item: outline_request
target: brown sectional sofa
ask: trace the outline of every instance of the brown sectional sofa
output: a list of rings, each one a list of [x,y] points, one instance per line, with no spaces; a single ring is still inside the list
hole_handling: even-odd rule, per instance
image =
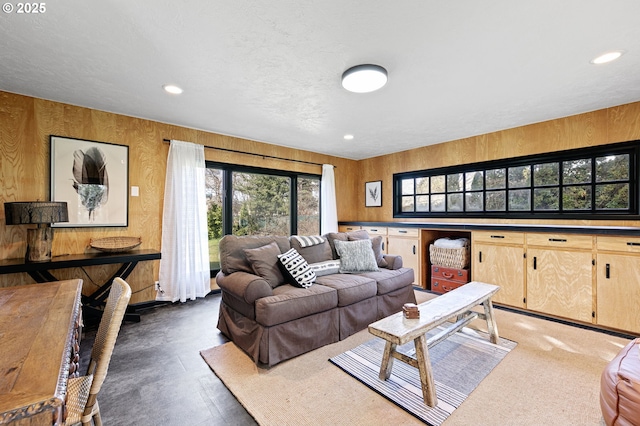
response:
[[[381,254],[381,240],[371,239],[371,247],[378,271],[341,273],[335,270],[320,272],[312,285],[307,288],[296,287],[282,270],[276,255],[295,248],[312,268],[338,258],[335,241],[354,241],[370,238],[365,230],[351,233],[333,233],[322,236],[324,241],[304,248],[295,237],[271,236],[224,236],[220,243],[221,269],[216,278],[222,293],[218,329],[251,357],[257,363],[272,365],[325,345],[339,341],[367,327],[370,323],[401,310],[403,304],[416,301],[413,290],[414,270],[402,267],[401,257]],[[340,265],[345,265],[346,253]]]

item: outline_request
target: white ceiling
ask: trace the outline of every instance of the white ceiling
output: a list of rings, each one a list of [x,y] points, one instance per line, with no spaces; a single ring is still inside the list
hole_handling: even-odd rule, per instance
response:
[[[361,159],[619,105],[640,100],[640,0],[450,0],[322,0],[234,1],[192,0],[61,0],[48,2],[43,14],[0,13],[0,90],[38,97],[162,122],[353,159]],[[363,94],[348,93],[340,85],[340,75],[349,67],[363,63],[382,64],[389,72],[389,83],[378,92]],[[627,51],[618,61],[605,65],[589,64],[595,56],[615,48]],[[166,94],[161,86],[172,83],[185,89],[180,96]],[[342,140],[345,133],[354,134],[354,141]]]

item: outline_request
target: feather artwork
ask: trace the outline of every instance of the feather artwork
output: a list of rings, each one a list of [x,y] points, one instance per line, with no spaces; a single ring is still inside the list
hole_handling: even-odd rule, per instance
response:
[[[377,201],[378,199],[378,188],[376,187],[370,187],[369,190],[369,194],[370,198],[374,201]]]
[[[81,203],[88,211],[89,220],[95,220],[95,211],[108,202],[109,186],[107,168],[106,157],[103,151],[96,147],[91,147],[84,152],[81,150],[74,151],[73,172],[74,179],[73,186],[80,198]]]

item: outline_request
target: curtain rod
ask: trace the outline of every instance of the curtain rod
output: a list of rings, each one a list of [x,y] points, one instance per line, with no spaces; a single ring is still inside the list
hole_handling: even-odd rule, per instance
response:
[[[301,160],[291,159],[280,157],[243,151],[224,148],[208,146],[203,144],[204,148],[219,150],[227,152],[256,156],[264,158],[268,158],[272,159],[296,162],[313,165],[319,166],[323,167],[323,164]],[[163,141],[165,143],[170,143],[172,140],[164,138]]]

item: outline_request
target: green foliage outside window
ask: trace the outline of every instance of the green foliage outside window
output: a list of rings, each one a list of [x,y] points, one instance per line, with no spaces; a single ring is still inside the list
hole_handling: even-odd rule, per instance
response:
[[[578,149],[557,153],[449,167],[419,172],[407,172],[394,175],[394,217],[454,217],[492,215],[527,217],[551,217],[564,215],[589,214],[593,216],[611,214],[638,214],[637,184],[639,180],[637,165],[640,160],[640,141],[612,145]]]

